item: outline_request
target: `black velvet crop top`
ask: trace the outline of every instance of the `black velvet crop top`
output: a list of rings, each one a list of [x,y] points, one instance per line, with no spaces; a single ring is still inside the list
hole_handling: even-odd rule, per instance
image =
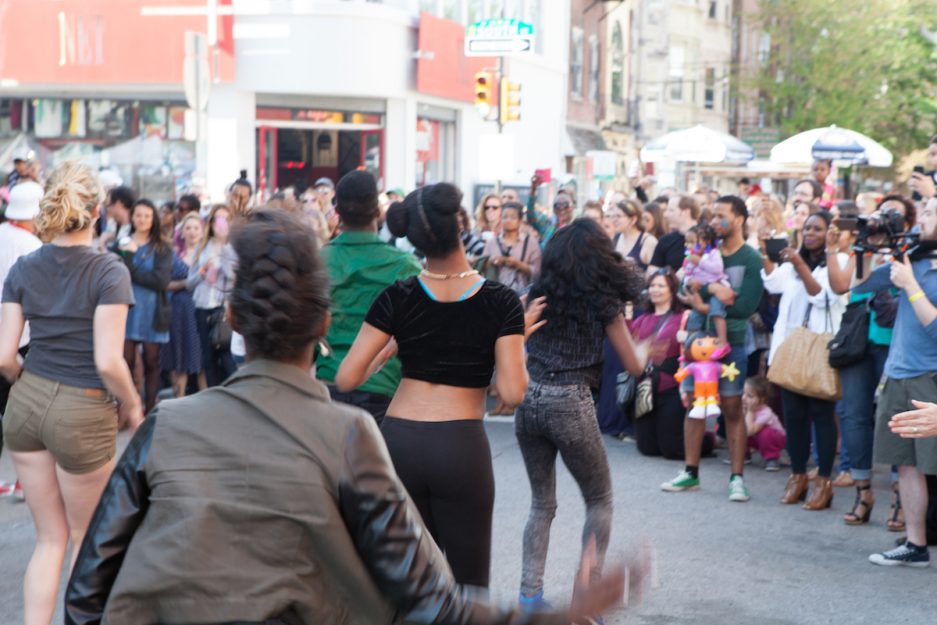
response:
[[[452,302],[440,302],[431,298],[415,276],[390,285],[375,300],[364,320],[374,327],[393,336],[397,342],[403,377],[432,383],[471,388],[484,388],[490,384],[494,366],[496,340],[505,335],[524,334],[524,312],[518,296],[510,289],[496,282],[485,281],[475,294],[463,300]]]

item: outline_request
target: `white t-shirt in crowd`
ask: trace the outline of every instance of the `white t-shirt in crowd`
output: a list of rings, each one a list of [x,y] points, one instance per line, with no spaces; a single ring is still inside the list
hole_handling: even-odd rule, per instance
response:
[[[5,280],[11,268],[20,257],[31,253],[42,246],[41,241],[35,235],[23,228],[7,222],[0,224],[0,288]],[[29,343],[29,329],[28,324],[24,327],[20,342],[20,348]]]

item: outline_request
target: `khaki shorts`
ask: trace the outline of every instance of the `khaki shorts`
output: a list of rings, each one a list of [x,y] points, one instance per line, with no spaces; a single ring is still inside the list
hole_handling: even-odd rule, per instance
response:
[[[117,410],[114,398],[103,389],[85,389],[70,386],[24,371],[12,388],[3,421],[3,436],[6,447],[15,452],[28,452],[48,450],[62,469],[71,474],[88,473],[101,467],[116,456]]]
[[[914,466],[923,474],[937,474],[937,437],[925,438],[903,438],[891,432],[888,423],[893,415],[913,409],[910,402],[912,399],[924,402],[937,402],[937,383],[931,374],[909,379],[886,379],[885,387],[879,399],[875,426],[873,459],[877,463],[904,466]]]

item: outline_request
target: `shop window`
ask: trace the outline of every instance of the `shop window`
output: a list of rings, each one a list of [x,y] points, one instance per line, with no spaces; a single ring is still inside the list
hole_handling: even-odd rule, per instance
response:
[[[417,186],[427,185],[454,179],[455,175],[455,123],[419,117],[417,121],[416,138],[416,156]]]

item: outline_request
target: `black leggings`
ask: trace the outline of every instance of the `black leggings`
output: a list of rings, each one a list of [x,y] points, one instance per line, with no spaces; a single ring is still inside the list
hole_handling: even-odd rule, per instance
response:
[[[785,429],[787,433],[787,448],[790,456],[792,473],[805,473],[810,450],[811,434],[811,423],[814,427],[816,438],[816,448],[818,459],[818,474],[823,477],[831,477],[836,450],[837,434],[834,416],[835,402],[811,398],[782,388],[782,397]]]
[[[385,416],[381,428],[397,473],[419,511],[424,523],[445,555],[458,583],[487,588],[489,582],[493,503],[495,490],[490,448],[483,421],[474,419],[437,422],[416,421]]]
[[[654,408],[650,413],[635,421],[635,437],[638,450],[644,456],[662,456],[667,459],[683,460],[685,456],[684,439],[684,422],[686,415],[686,410],[681,400],[678,386],[654,395]],[[702,449],[702,456],[707,458],[713,451],[713,437],[708,435],[703,438]]]

